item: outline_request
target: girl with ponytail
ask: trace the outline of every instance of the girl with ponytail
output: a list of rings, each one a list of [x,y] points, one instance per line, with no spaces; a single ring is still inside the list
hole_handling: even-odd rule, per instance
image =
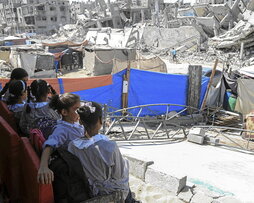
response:
[[[11,73],[10,79],[8,83],[7,82],[2,90],[1,89],[0,96],[0,100],[1,98],[6,101],[8,99],[9,93],[9,89],[8,91],[11,82],[14,81],[19,80],[23,80],[21,81],[27,82],[28,78],[28,74],[25,69],[19,68],[15,68]]]
[[[69,143],[68,150],[79,158],[83,167],[84,172],[88,178],[91,190],[94,196],[109,194],[115,191],[121,191],[125,199],[125,203],[130,203],[139,202],[132,198],[131,192],[129,188],[129,170],[127,160],[124,160],[116,143],[116,142],[111,140],[107,137],[105,135],[99,134],[102,124],[102,108],[98,103],[94,102],[88,102],[83,104],[77,111],[79,115],[80,119],[80,123],[85,127],[86,131],[84,137],[76,139]]]
[[[60,119],[60,116],[56,111],[49,107],[48,96],[51,91],[52,91],[49,86],[45,80],[39,80],[41,79],[37,80],[34,80],[28,88],[28,98],[27,103],[21,117],[19,125],[23,133],[29,136],[30,130],[34,128],[38,128],[38,124],[41,119],[56,120]]]
[[[15,81],[10,82],[9,89],[9,95],[6,101],[7,104],[10,111],[14,112],[14,115],[18,124],[22,113],[23,111],[27,96],[27,91],[26,93],[27,87],[27,83],[21,80],[17,80]]]
[[[56,110],[60,115],[61,113],[62,120],[57,120],[57,124],[54,129],[52,133],[44,143],[43,146],[44,149],[41,158],[40,167],[38,171],[38,182],[44,184],[49,184],[54,180],[54,175],[52,171],[48,167],[49,158],[53,150],[54,149],[60,147],[67,149],[69,142],[77,138],[84,136],[84,127],[78,123],[79,119],[79,114],[78,116],[77,110],[80,106],[80,97],[77,95],[69,93],[66,93],[62,95],[57,95],[53,96],[49,104],[50,107]]]

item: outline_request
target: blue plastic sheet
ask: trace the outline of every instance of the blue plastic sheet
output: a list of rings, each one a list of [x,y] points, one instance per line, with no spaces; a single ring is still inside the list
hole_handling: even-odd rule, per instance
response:
[[[130,80],[130,85],[128,101],[128,106],[135,106],[149,104],[166,103],[175,104],[186,105],[186,101],[188,86],[187,87],[188,81],[188,75],[177,75],[161,73],[146,71],[141,70],[131,69]],[[143,109],[141,115],[159,115],[165,113],[167,108],[166,106],[154,106],[147,108]],[[170,111],[179,111],[183,109],[183,107],[175,106],[170,106]],[[139,109],[135,109],[131,111],[134,115],[138,113]]]
[[[112,84],[113,85],[109,85],[101,87],[91,89],[75,92],[72,93],[79,94],[82,100],[93,101],[103,104],[107,104],[108,106],[113,107],[117,109],[121,109],[122,86],[123,79],[122,79],[124,74],[126,73],[126,70],[124,70],[120,72],[113,75]]]
[[[128,107],[151,104],[167,104],[167,103],[171,104],[186,105],[187,100],[188,84],[188,75],[183,75],[169,74],[146,71],[134,69],[131,69],[130,74],[130,78],[128,100]],[[117,109],[121,109],[122,91],[123,76],[126,72],[126,69],[120,72],[113,75],[113,81],[112,85],[105,86],[76,92],[73,92],[81,96],[81,100],[95,101],[102,104],[106,104],[113,107]],[[168,110],[166,106],[153,106],[148,108],[144,108],[142,111],[141,116],[150,115],[159,115],[164,113]],[[200,100],[200,105],[201,105],[206,91],[209,78],[203,76],[202,81]],[[171,105],[168,111],[181,111],[184,107],[175,106]],[[134,115],[138,114],[139,108],[129,111]]]

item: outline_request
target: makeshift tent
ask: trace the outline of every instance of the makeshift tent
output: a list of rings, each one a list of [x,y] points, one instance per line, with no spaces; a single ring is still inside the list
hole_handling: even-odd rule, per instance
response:
[[[254,80],[252,79],[243,79],[239,78],[237,81],[238,85],[238,90],[237,88],[238,95],[235,108],[235,111],[242,113],[243,115],[244,116],[248,114],[252,111],[254,110],[254,90],[253,92],[254,86]]]
[[[40,53],[42,54],[37,54],[36,69],[39,70],[53,70],[54,68],[54,55],[52,54],[46,54],[46,53],[44,54]]]
[[[100,75],[111,74],[113,67],[113,61],[116,59],[120,61],[124,61],[133,60],[136,58],[136,51],[133,49],[124,49],[116,48],[118,49],[106,48],[96,48],[90,49],[86,48],[85,51],[84,65],[86,69],[90,71],[94,76]]]
[[[3,60],[7,62],[8,64],[10,60],[10,51],[9,50],[7,51],[0,51],[0,60]]]
[[[128,100],[128,107],[137,106],[146,104],[167,103],[183,105],[186,105],[187,100],[188,80],[188,75],[177,75],[160,73],[140,70],[134,69],[130,69],[130,76]],[[123,76],[126,72],[126,69],[120,72],[113,75],[113,83],[112,85],[81,91],[73,92],[80,95],[82,99],[94,101],[111,106],[118,109],[121,109],[121,100],[123,84]],[[166,112],[166,106],[155,106],[148,109],[144,110],[142,115],[158,115],[162,114]],[[210,78],[204,77],[202,79],[201,89],[200,104],[203,100],[209,79]],[[171,106],[169,111],[179,111],[183,109],[183,107],[175,106]],[[137,114],[138,108],[131,111],[133,114]]]
[[[115,59],[113,62],[113,67],[112,74],[116,73],[124,69],[126,69],[130,64],[130,67],[135,67],[138,69],[151,71],[158,72],[167,73],[167,71],[166,64],[160,58],[156,56],[157,57],[147,58],[142,58],[134,60],[126,61],[122,61]]]
[[[36,66],[37,56],[33,54],[25,53],[22,52],[18,54],[20,55],[21,67],[24,68],[26,70],[29,76],[30,77],[34,75],[34,70],[35,72]]]
[[[224,98],[226,90],[225,85],[223,78],[223,75],[221,75],[220,78],[217,83],[216,86],[211,85],[210,89],[208,93],[206,105],[208,107],[215,107],[222,106],[224,102]]]
[[[73,49],[69,48],[62,52],[61,59],[61,68],[64,69],[70,70],[75,69],[79,69],[83,68],[83,55],[82,51],[80,51]]]
[[[110,75],[106,75],[104,76],[91,77],[83,78],[57,78],[59,79],[53,78],[55,79],[47,78],[43,80],[45,80],[50,84],[51,84],[54,89],[55,89],[57,93],[61,93],[62,94],[66,92],[83,91],[87,89],[90,89],[105,86],[112,84],[112,76]],[[0,79],[0,86],[3,87],[9,80],[10,79]],[[32,83],[33,79],[29,79],[28,84],[29,85]]]
[[[164,103],[183,105],[187,105],[188,83],[188,75],[177,75],[153,72],[134,69],[130,69],[130,73],[128,103],[129,107],[149,104]],[[58,93],[71,92],[78,94],[81,98],[83,100],[95,101],[121,110],[121,104],[123,85],[123,77],[127,70],[124,70],[113,75],[109,75],[84,78],[71,78],[46,79],[47,82],[53,86],[53,87]],[[158,115],[163,114],[167,111],[165,106],[155,106],[143,110],[141,116],[150,115]],[[209,79],[208,77],[203,77],[201,85],[200,104],[203,100]],[[180,111],[185,107],[171,106],[169,110],[172,111]],[[3,87],[8,80],[6,79],[0,79],[0,84]],[[135,116],[137,114],[139,109],[135,109],[131,111]],[[32,80],[29,80],[28,84],[30,84]]]

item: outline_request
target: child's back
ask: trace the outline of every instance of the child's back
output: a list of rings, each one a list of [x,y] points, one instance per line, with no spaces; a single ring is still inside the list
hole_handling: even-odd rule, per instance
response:
[[[19,125],[22,131],[23,132],[28,135],[30,131],[30,129],[37,128],[38,126],[38,121],[42,118],[46,118],[54,120],[56,120],[60,119],[60,118],[59,114],[49,107],[49,106],[48,102],[40,102],[36,103],[32,102],[27,104],[26,105],[22,114]],[[29,106],[30,110],[29,114],[26,110],[29,107],[26,106]]]
[[[89,139],[85,138],[73,140],[69,145],[68,150],[79,158],[80,160],[86,175],[88,178],[94,196],[106,194],[109,194],[117,190],[123,191],[124,198],[126,198],[129,192],[129,186],[128,182],[129,180],[129,176],[128,163],[123,159],[118,147],[115,142],[110,140],[104,135],[98,134]]]
[[[48,94],[50,93],[50,89],[46,81],[42,80],[34,80],[31,85],[28,89],[28,102],[25,107],[21,117],[20,122],[19,124],[21,129],[24,134],[29,135],[31,129],[39,127],[38,126],[38,121],[43,118],[45,118],[55,120],[60,119],[60,115],[55,111],[49,107],[48,98]],[[32,100],[32,97],[35,98],[33,102],[29,102]]]
[[[18,127],[21,116],[24,109],[25,103],[27,96],[27,83],[22,80],[14,80],[10,82],[9,87],[9,91],[8,96],[6,102],[8,106],[8,109],[14,113],[15,120],[16,120],[17,127],[19,130],[19,127]]]

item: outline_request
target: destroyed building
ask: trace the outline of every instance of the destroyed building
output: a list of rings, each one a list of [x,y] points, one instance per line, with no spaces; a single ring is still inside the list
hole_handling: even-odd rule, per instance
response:
[[[70,24],[70,20],[69,1],[67,0],[62,0],[58,1],[54,0],[48,1],[44,0],[28,1],[21,1],[7,0],[9,1],[0,4],[0,12],[2,23],[3,28],[2,33],[10,34],[28,32],[28,33],[47,34],[53,33],[57,31],[60,25]]]

